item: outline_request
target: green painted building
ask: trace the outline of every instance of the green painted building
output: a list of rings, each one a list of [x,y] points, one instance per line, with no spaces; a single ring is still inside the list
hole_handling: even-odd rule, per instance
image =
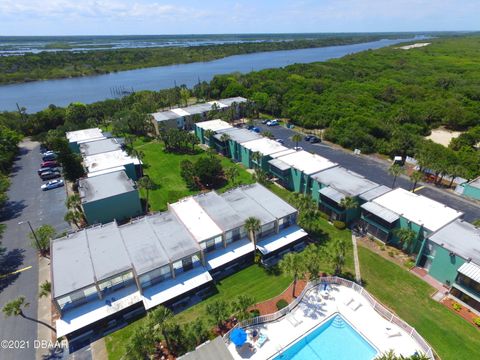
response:
[[[308,151],[293,151],[285,155],[276,158],[269,161],[270,167],[270,173],[274,175],[283,186],[292,191],[303,193],[310,193],[312,182],[311,175],[315,174],[338,165],[321,156],[307,152]]]
[[[69,148],[76,153],[80,153],[80,144],[91,141],[96,140],[106,139],[101,129],[97,128],[90,128],[88,129],[84,129],[75,131],[67,132],[66,137],[68,141]]]
[[[331,220],[337,220],[349,223],[360,218],[360,206],[371,198],[370,191],[376,193],[376,189],[383,191],[388,191],[388,188],[379,185],[354,172],[348,170],[342,167],[337,166],[311,175],[311,190],[312,198],[317,201],[321,210],[329,215]],[[344,198],[351,198],[355,201],[357,206],[347,209],[340,205]],[[365,193],[366,197],[362,197]]]
[[[219,131],[214,137],[214,145],[217,151],[237,162],[242,162],[242,149],[244,149],[242,145],[244,143],[262,138],[263,137],[255,132],[251,131],[241,128],[233,128]],[[228,141],[223,141],[223,134],[228,134]]]
[[[285,147],[276,141],[263,137],[261,138],[243,143],[241,144],[240,151],[241,163],[247,168],[260,168],[266,172],[270,172],[270,166],[269,161],[273,159],[290,153],[294,151]],[[255,153],[259,153],[259,159],[255,160]]]
[[[463,189],[462,195],[478,200],[480,200],[480,177],[470,182],[466,183],[460,185]]]
[[[480,265],[480,230],[471,224],[461,220],[455,220],[429,236],[425,242],[417,258],[417,262],[418,266],[423,267],[428,273],[432,277],[451,288],[451,294],[480,312]]]
[[[128,177],[124,171],[118,171],[81,179],[79,182],[79,190],[83,211],[88,224],[102,223],[104,224],[116,220],[120,222],[135,217],[142,215],[143,211],[138,191],[133,181]]]
[[[408,250],[415,253],[419,253],[429,235],[462,216],[462,213],[421,195],[399,188],[372,199],[371,203],[362,204],[361,222],[369,234],[376,237],[382,241],[398,245],[399,241],[396,233],[396,229],[410,229],[415,233],[415,237],[410,245]]]
[[[194,131],[201,144],[205,144],[211,147],[214,143],[214,139],[212,136],[223,130],[233,129],[231,125],[224,121],[219,119],[214,119],[216,120],[212,120],[200,122],[194,124]],[[207,136],[209,132],[213,135],[209,137]]]

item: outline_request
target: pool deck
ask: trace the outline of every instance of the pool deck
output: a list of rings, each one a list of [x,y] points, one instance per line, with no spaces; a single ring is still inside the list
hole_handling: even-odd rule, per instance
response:
[[[246,331],[249,332],[254,328],[269,338],[260,348],[249,336],[248,342],[254,346],[254,352],[250,351],[247,345],[238,350],[232,342],[227,346],[234,359],[268,359],[279,355],[282,350],[286,348],[330,317],[336,313],[340,313],[372,346],[376,348],[379,354],[393,349],[397,355],[410,356],[417,351],[421,353],[421,346],[401,328],[382,317],[372,306],[364,296],[352,289],[341,285],[331,285],[328,297],[324,298],[320,285],[308,291],[297,307],[290,313],[276,321],[253,326]]]

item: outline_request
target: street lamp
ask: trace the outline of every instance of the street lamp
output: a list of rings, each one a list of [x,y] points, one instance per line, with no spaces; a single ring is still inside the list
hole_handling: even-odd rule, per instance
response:
[[[31,224],[29,220],[24,221],[18,222],[18,225],[23,225],[21,224],[27,223],[36,242],[37,246],[40,252],[42,249],[40,245],[39,241],[35,232],[33,229]]]

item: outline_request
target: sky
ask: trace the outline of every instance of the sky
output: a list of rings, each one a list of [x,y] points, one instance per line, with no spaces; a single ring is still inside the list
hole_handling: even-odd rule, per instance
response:
[[[139,34],[198,34],[253,33],[353,32],[439,31],[480,30],[480,0],[289,0],[249,0],[241,1],[219,0],[181,0],[0,0],[0,36],[25,35],[116,35]]]

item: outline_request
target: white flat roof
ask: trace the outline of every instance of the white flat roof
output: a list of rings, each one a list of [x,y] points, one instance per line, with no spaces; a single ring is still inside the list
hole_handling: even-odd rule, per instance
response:
[[[298,240],[308,235],[308,233],[297,225],[293,225],[282,230],[278,233],[261,240],[257,244],[257,249],[264,255],[266,255],[277,250]]]
[[[222,120],[218,119],[213,119],[215,120],[212,120],[201,122],[196,123],[195,125],[200,128],[204,130],[210,130],[215,132],[218,131],[232,128],[232,126],[226,122]]]
[[[273,140],[265,138],[260,138],[262,139],[253,140],[242,144],[242,146],[248,149],[253,152],[259,151],[263,156],[270,155],[281,151],[290,150],[279,143]]]
[[[272,159],[276,159],[286,155],[291,154],[296,152],[296,150],[292,149],[288,149],[272,154],[271,155]]]
[[[135,164],[139,163],[139,160],[128,155],[125,151],[121,150],[117,150],[115,151],[107,152],[84,157],[84,160],[83,160],[88,172],[95,172],[113,168],[117,168],[124,165],[131,164],[131,163]]]
[[[142,298],[145,309],[147,310],[174,298],[213,280],[210,274],[203,266],[200,266],[184,273],[177,275],[175,279],[170,279],[149,287],[144,290]]]
[[[222,248],[206,254],[207,268],[209,270],[213,270],[219,267],[235,260],[251,252],[253,252],[254,248],[253,243],[248,239],[242,239],[229,244],[226,248]]]
[[[312,154],[306,151],[301,151],[296,151],[290,154],[283,156],[279,157],[278,159],[308,175],[316,173],[335,166],[338,165],[325,158],[316,154]]]
[[[143,300],[136,286],[130,286],[109,294],[105,298],[94,301],[90,301],[80,306],[65,312],[60,319],[56,320],[56,335],[59,337],[64,336],[91,324],[97,321],[105,318],[134,304]],[[111,302],[109,306],[107,300]]]
[[[227,105],[219,101],[213,100],[215,101],[209,101],[208,104],[212,105],[212,108],[214,104],[215,105],[220,109],[230,106],[228,105]]]
[[[181,108],[173,108],[175,109],[171,109],[170,111],[180,116],[187,116],[191,114]]]
[[[69,141],[70,142],[75,142],[86,141],[96,139],[105,139],[105,137],[102,132],[101,129],[97,128],[88,128],[90,129],[85,129],[74,131],[68,132],[66,133],[66,137]]]
[[[178,217],[195,239],[199,242],[221,235],[222,231],[197,202],[191,197],[179,201],[170,205]]]
[[[88,178],[106,174],[119,171],[124,171],[126,170],[124,166],[117,166],[119,167],[114,167],[107,169],[99,171],[91,172],[87,173],[87,176]]]
[[[397,188],[373,200],[377,204],[382,206],[387,209],[394,212],[410,221],[423,226],[431,231],[435,231],[439,229],[462,215],[462,213],[424,196],[410,192],[401,188]]]

